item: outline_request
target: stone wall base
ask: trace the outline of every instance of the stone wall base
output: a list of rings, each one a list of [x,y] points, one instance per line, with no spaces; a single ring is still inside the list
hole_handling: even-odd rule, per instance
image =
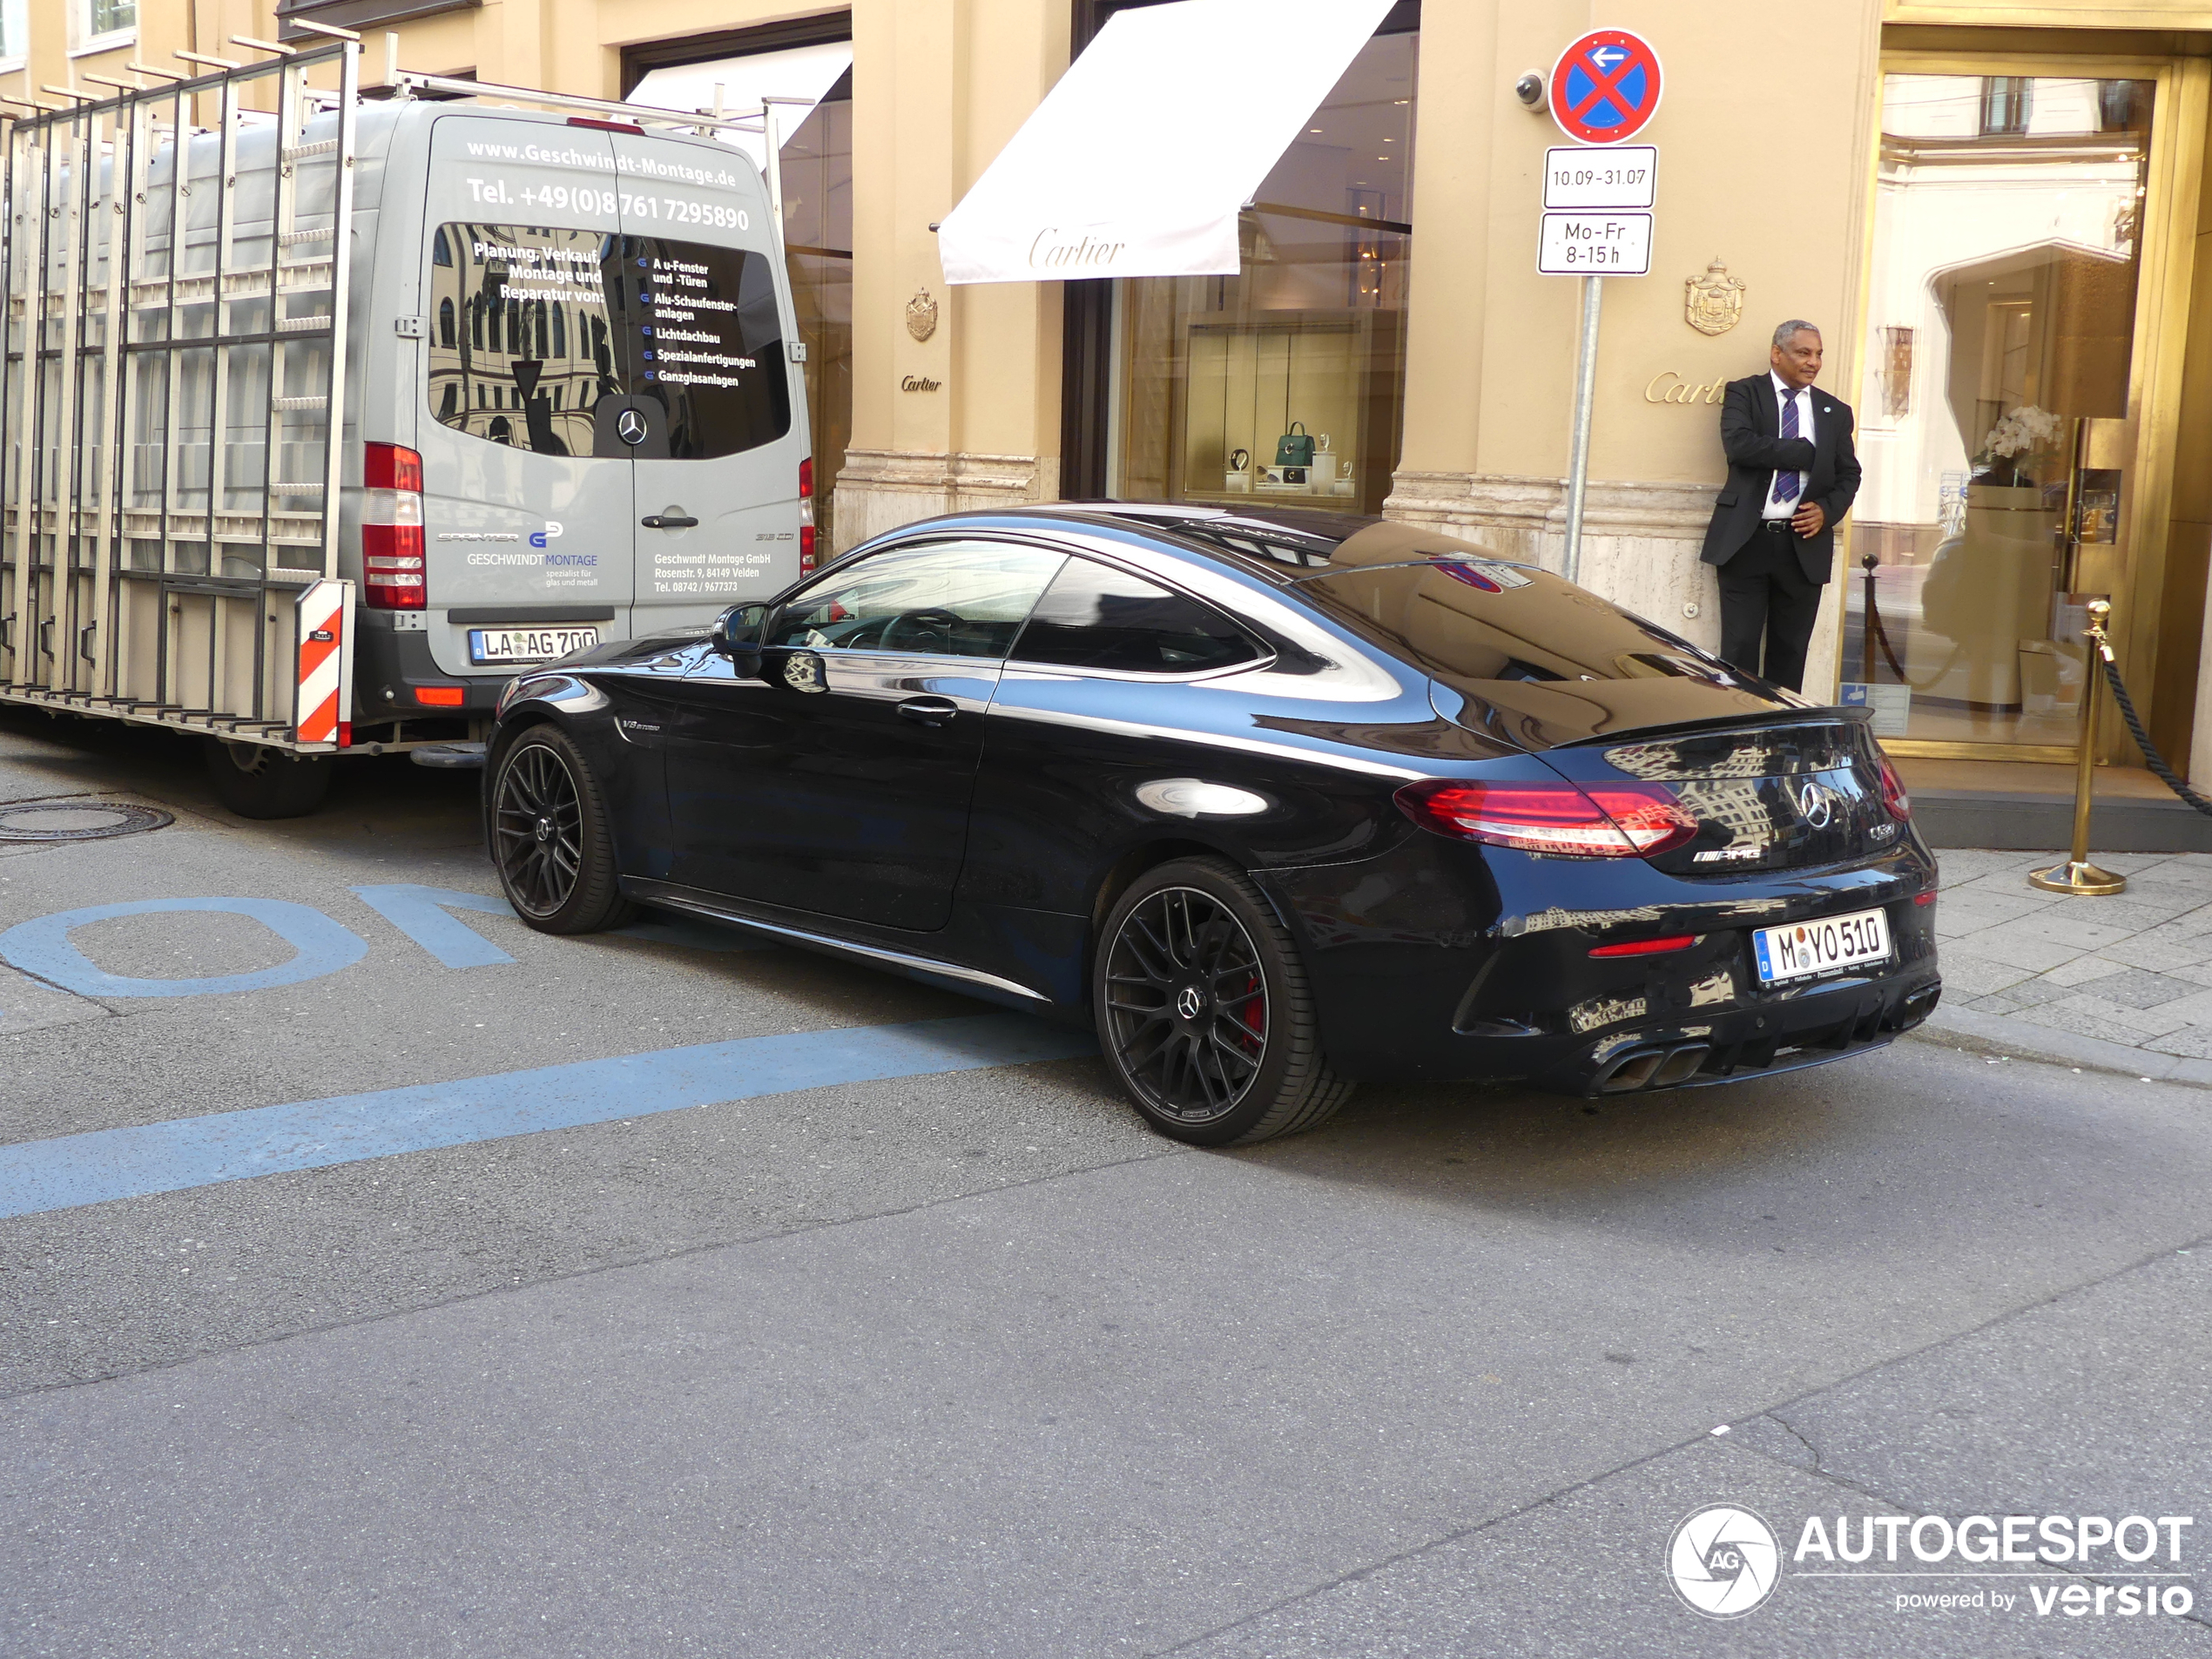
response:
[[[963,453],[876,450],[848,449],[835,489],[836,545],[827,551],[840,554],[876,536],[921,519],[952,512],[983,510],[1055,498],[1058,493],[1058,458]]]
[[[1715,571],[1698,556],[1718,484],[1593,482],[1587,489],[1580,580],[1583,586],[1710,651],[1719,646],[1719,611]],[[1390,519],[1426,526],[1490,547],[1504,557],[1559,571],[1565,551],[1566,487],[1564,480],[1453,473],[1400,471],[1383,511]],[[1806,694],[1822,702],[1833,698],[1842,583],[1831,580],[1808,655]]]

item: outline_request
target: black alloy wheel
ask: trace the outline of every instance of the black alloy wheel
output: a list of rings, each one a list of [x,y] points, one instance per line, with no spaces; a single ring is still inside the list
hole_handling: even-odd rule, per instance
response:
[[[1179,860],[1146,873],[1124,894],[1107,920],[1094,973],[1094,1000],[1103,1049],[1127,1093],[1155,1128],[1177,1139],[1207,1146],[1250,1143],[1316,1126],[1348,1098],[1352,1086],[1333,1076],[1320,1051],[1312,1000],[1294,943],[1246,876],[1213,860]]]
[[[619,894],[610,835],[600,790],[581,755],[565,734],[550,725],[531,728],[502,755],[493,790],[492,831],[494,856],[506,896],[528,925],[541,931],[563,934],[597,931],[627,921],[634,909]]]

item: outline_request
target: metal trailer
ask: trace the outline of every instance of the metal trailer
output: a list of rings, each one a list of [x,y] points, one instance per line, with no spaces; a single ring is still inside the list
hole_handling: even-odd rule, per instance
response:
[[[305,24],[324,40],[297,50],[239,38],[267,58],[244,65],[195,56],[190,78],[132,64],[162,83],[18,118],[0,115],[0,261],[8,298],[0,385],[0,702],[165,728],[203,738],[219,794],[251,816],[288,817],[320,804],[336,756],[427,749],[420,759],[471,765],[482,750],[428,722],[368,710],[361,739],[354,738],[359,527],[341,500],[362,484],[348,395],[358,395],[366,350],[351,291],[360,279],[354,192],[364,108],[360,40]],[[774,100],[748,116],[670,111],[399,72],[391,64],[384,89],[395,97],[497,98],[711,136],[725,129],[765,133],[777,282],[784,286]]]

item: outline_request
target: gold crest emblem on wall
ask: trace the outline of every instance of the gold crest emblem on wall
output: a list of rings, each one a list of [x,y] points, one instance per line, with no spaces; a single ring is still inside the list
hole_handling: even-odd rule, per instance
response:
[[[1741,280],[1729,275],[1725,266],[1716,255],[1703,276],[1686,279],[1685,318],[1690,327],[1709,336],[1720,335],[1736,326],[1741,318],[1747,285]]]
[[[925,287],[918,291],[907,306],[907,326],[911,335],[917,341],[926,341],[934,334],[937,326],[939,312],[938,304]]]

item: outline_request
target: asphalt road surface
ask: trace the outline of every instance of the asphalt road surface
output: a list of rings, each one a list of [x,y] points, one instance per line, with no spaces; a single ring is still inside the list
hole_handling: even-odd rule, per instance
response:
[[[0,714],[0,803],[57,799],[85,812],[0,823],[95,824],[99,802],[158,806],[174,823],[136,836],[0,847],[0,1649],[9,1656],[1093,1655],[2212,1655],[2198,1569],[2212,1552],[2212,1096],[1912,1038],[1876,1056],[1792,1076],[1593,1107],[1508,1089],[1372,1088],[1321,1132],[1235,1154],[1190,1151],[1150,1136],[1111,1091],[1084,1035],[890,977],[672,919],[588,941],[541,938],[504,913],[475,837],[473,777],[362,761],[315,819],[255,826],[222,813],[174,739]],[[1915,1556],[1979,1514],[2093,1541],[2087,1561],[2013,1561]],[[1801,1549],[1810,1518],[1854,1547],[1880,1515],[1908,1542],[1858,1562]]]

